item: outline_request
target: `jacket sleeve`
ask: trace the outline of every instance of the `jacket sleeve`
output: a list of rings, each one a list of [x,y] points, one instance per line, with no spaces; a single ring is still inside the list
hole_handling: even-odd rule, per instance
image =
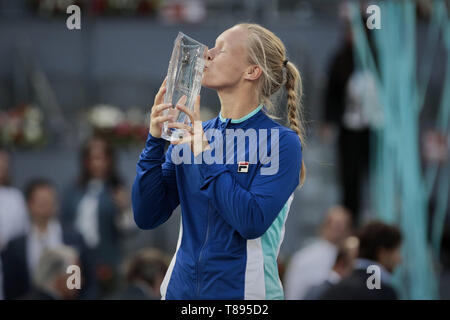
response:
[[[248,190],[242,187],[236,180],[232,173],[222,164],[201,164],[200,170],[204,180],[201,189],[212,201],[217,210],[230,225],[239,232],[241,236],[247,239],[253,239],[262,236],[274,221],[292,193],[299,184],[302,156],[300,138],[293,132],[289,131],[284,135],[280,135],[279,144],[279,156],[278,171],[274,174],[261,175],[261,168],[268,167],[275,164],[268,163],[262,165]]]
[[[140,229],[153,229],[165,222],[171,215],[173,211],[179,204],[179,199],[176,178],[175,166],[172,162],[170,157],[172,146],[171,144],[164,156],[164,152],[165,140],[161,138],[154,138],[149,132],[145,147],[140,156],[137,165],[136,172],[136,177],[132,189],[132,204],[135,222]]]

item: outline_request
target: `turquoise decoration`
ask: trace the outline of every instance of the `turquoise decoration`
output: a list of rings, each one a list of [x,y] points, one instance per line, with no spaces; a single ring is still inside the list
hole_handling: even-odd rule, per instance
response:
[[[375,52],[371,51],[362,20],[358,2],[351,2],[350,7],[350,15],[354,41],[355,68],[368,71],[374,76],[377,87],[379,103],[379,110],[371,111],[382,114],[382,121],[372,127],[371,145],[370,184],[372,195],[372,208],[381,220],[398,226],[401,230],[404,238],[402,248],[403,262],[394,275],[394,283],[402,299],[438,299],[438,277],[437,266],[444,222],[448,204],[450,173],[449,162],[428,164],[422,163],[421,152],[423,145],[419,135],[419,122],[431,73],[434,55],[437,49],[440,33],[447,52],[446,72],[435,129],[449,138],[450,100],[450,22],[444,1],[438,0],[434,2],[425,45],[425,54],[419,74],[416,50],[416,2],[403,0],[375,2],[380,7],[381,19],[381,29],[368,30],[373,36],[373,47]],[[433,187],[437,194],[433,219],[429,222],[428,206]]]

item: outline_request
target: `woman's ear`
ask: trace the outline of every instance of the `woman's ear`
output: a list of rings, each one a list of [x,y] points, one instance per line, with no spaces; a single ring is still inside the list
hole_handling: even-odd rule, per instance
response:
[[[262,73],[262,69],[257,65],[250,65],[246,70],[244,74],[244,79],[253,81],[259,79]]]

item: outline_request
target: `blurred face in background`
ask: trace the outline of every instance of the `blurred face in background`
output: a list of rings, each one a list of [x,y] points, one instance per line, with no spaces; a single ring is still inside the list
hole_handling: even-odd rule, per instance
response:
[[[72,300],[77,299],[77,298],[79,294],[79,290],[75,289],[70,289],[67,285],[67,281],[71,275],[72,274],[62,273],[55,278],[54,284],[54,288],[57,292],[62,300]],[[78,265],[81,269],[81,266],[79,260],[78,259],[72,264],[74,265]]]
[[[343,278],[347,276],[353,271],[354,263],[354,258],[353,258],[349,255],[348,255],[343,259],[342,259],[336,263],[333,269],[335,271]]]
[[[391,249],[383,248],[381,248],[378,253],[378,262],[387,270],[391,273],[395,270],[395,269],[402,261],[401,251],[401,247],[400,245],[395,248]]]
[[[337,206],[330,209],[322,226],[321,234],[323,238],[336,245],[341,245],[344,240],[351,234],[351,216],[348,211],[344,207]]]
[[[5,185],[8,183],[9,175],[9,164],[10,160],[9,155],[5,152],[0,150],[0,187],[1,185]]]
[[[55,190],[50,186],[46,186],[42,185],[44,186],[39,186],[33,191],[28,200],[28,207],[31,218],[33,222],[40,223],[47,222],[53,218],[56,214],[57,210],[57,198]]]
[[[210,49],[208,52],[207,59],[203,76],[202,85],[209,88],[217,90],[220,90],[237,87],[242,80],[244,72],[249,65],[247,58],[246,47],[247,35],[247,31],[239,26],[235,26],[222,33],[216,40],[215,47]]]
[[[354,263],[358,255],[359,243],[359,239],[354,236],[350,236],[344,240],[342,245],[337,256],[335,264],[333,268],[341,277],[345,277],[349,275],[353,271],[354,267]],[[345,254],[341,256],[343,251]]]
[[[105,143],[101,140],[93,140],[90,144],[86,157],[84,160],[90,179],[97,179],[104,180],[107,178],[111,164],[111,160],[106,151],[106,147]]]

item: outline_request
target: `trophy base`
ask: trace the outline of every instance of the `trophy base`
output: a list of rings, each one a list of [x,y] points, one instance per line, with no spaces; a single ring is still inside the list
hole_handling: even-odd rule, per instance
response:
[[[169,129],[162,132],[161,137],[166,140],[172,142],[172,141],[176,141],[182,139],[185,135],[185,130],[179,129]]]

